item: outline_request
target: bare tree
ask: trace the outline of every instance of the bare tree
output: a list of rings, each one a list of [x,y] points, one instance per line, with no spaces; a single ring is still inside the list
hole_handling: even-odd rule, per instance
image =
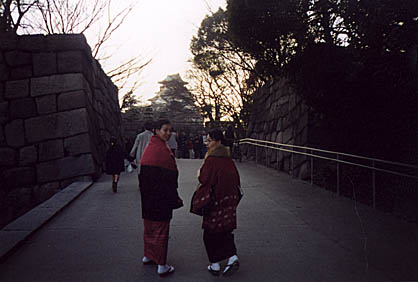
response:
[[[135,105],[139,102],[139,99],[134,95],[136,91],[141,85],[139,78],[144,67],[148,65],[153,59],[149,59],[148,61],[144,62],[140,56],[129,59],[115,68],[107,72],[108,75],[121,91],[122,88],[124,93],[121,98],[120,109],[123,110],[128,109]]]
[[[25,0],[0,0],[0,34],[9,33],[17,33],[18,28],[24,25],[22,21],[24,17],[34,6],[38,4],[39,0],[23,1]]]
[[[101,48],[106,41],[110,39],[112,35],[124,22],[136,4],[132,2],[114,14],[112,14],[112,0],[81,0],[77,1],[65,0],[39,0],[36,4],[36,8],[33,12],[34,16],[27,20],[32,28],[47,34],[58,34],[83,33],[90,29],[95,28],[97,23],[106,17],[106,25],[104,29],[97,32],[97,38],[92,45],[92,51],[93,57],[100,60],[106,57],[101,58],[99,54]]]
[[[226,99],[225,94],[225,88],[218,83],[216,76],[212,75],[207,71],[203,69],[197,67],[193,63],[192,68],[188,69],[187,77],[190,82],[191,91],[195,100],[199,107],[203,116],[208,119],[212,122],[219,122],[222,117],[228,117],[230,112],[230,107],[229,103],[225,103]]]

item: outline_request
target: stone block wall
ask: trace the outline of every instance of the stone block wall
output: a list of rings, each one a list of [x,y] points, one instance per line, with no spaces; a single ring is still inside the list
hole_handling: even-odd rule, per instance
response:
[[[252,114],[247,135],[250,138],[270,141],[279,143],[303,146],[307,146],[309,139],[309,124],[311,117],[311,113],[308,106],[304,103],[302,99],[291,86],[288,79],[281,78],[266,85],[255,92]],[[306,179],[310,177],[310,163],[307,157],[300,155],[290,153],[266,148],[259,148],[257,149],[253,146],[244,146],[244,154],[250,159],[257,159],[257,162],[285,171],[299,178]]]
[[[0,191],[0,227],[45,200],[75,180],[95,178],[101,173],[104,156],[110,135],[121,136],[121,119],[118,100],[118,90],[103,71],[99,63],[92,57],[90,48],[83,35],[26,35],[0,38]]]

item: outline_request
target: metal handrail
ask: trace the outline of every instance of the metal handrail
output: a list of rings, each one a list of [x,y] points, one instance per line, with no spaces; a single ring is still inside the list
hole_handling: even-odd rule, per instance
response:
[[[287,147],[291,147],[300,149],[304,149],[312,151],[316,151],[326,153],[333,154],[337,154],[343,156],[351,157],[361,159],[379,162],[389,164],[407,167],[411,168],[416,169],[418,170],[418,166],[414,165],[396,162],[390,161],[374,158],[372,158],[356,155],[333,151],[326,150],[315,148],[302,146],[287,144],[263,140],[249,138],[245,138],[238,141],[240,142],[240,143],[244,141],[249,141],[258,142],[277,145]],[[294,152],[298,152],[296,151],[291,151]]]
[[[418,177],[407,174],[397,172],[389,170],[374,167],[356,163],[352,162],[344,161],[345,160],[331,158],[304,152],[297,151],[291,150],[259,144],[247,141],[244,140],[246,139],[243,139],[238,142],[241,144],[247,144],[254,145],[267,148],[274,149],[286,152],[294,153],[322,159],[336,162],[346,164],[357,166],[374,170],[388,173],[400,176],[409,177],[411,178],[418,179]],[[333,153],[339,155],[343,155],[343,153],[327,151],[329,153]],[[406,164],[403,164],[403,165],[411,167],[418,169],[418,167]],[[377,159],[362,157],[362,159],[367,159],[372,161]],[[304,149],[311,150],[311,148],[307,147],[303,147]],[[300,146],[296,146],[294,147],[298,147],[303,148]],[[316,149],[312,149],[313,152]],[[355,155],[350,155],[351,157]],[[268,142],[271,143],[275,143],[273,142]],[[279,144],[281,143],[276,143]],[[344,154],[347,155],[349,154]]]
[[[372,170],[373,206],[375,209],[376,205],[376,171],[378,171],[414,179],[418,179],[418,176],[398,172],[386,169],[378,168],[376,166],[376,162],[411,168],[415,169],[418,175],[418,166],[396,162],[389,161],[350,154],[314,148],[268,141],[249,138],[245,138],[237,141],[238,144],[247,144],[256,146],[256,163],[258,159],[257,147],[262,147],[291,153],[291,166],[292,172],[294,168],[293,163],[294,165],[293,153],[311,157],[311,185],[313,185],[313,159],[317,158],[336,162],[337,166],[337,194],[340,195],[340,163],[366,168]],[[358,163],[341,160],[339,156],[346,156],[352,158],[356,158],[371,161],[373,166],[370,166]],[[331,154],[335,154],[336,158],[325,157],[317,154],[313,154],[313,151]],[[310,153],[293,150],[296,149],[310,150]],[[292,149],[285,149],[276,146],[288,147]],[[267,149],[266,151],[266,163],[267,161]],[[275,145],[276,147],[270,146]]]

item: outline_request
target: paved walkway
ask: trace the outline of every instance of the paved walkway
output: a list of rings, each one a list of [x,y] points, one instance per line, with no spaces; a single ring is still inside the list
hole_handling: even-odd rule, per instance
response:
[[[238,228],[235,233],[241,265],[240,270],[230,278],[212,277],[205,269],[208,262],[202,241],[201,218],[188,212],[191,195],[197,184],[196,173],[201,164],[201,160],[177,160],[180,171],[180,193],[186,205],[183,209],[176,210],[171,224],[168,261],[176,267],[176,273],[164,280],[169,281],[274,281],[295,282],[418,281],[418,225],[408,223],[360,204],[356,205],[351,201],[272,170],[249,162],[238,165],[245,194],[238,212]],[[21,246],[16,252],[0,265],[0,282],[34,281],[51,282],[67,281],[71,282],[108,281],[116,282],[145,281],[159,281],[163,279],[157,276],[155,266],[143,266],[140,262],[143,252],[142,225],[137,177],[133,174],[123,174],[117,195],[111,192],[110,177],[103,177]]]

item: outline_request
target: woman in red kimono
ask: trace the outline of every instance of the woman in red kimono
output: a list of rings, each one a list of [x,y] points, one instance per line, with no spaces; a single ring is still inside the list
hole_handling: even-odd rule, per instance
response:
[[[170,137],[171,131],[171,126],[170,122],[166,120],[157,122],[155,135],[152,136],[147,146],[141,159],[140,185],[142,212],[142,216],[144,220],[144,251],[143,264],[158,264],[158,274],[161,276],[166,276],[174,272],[174,267],[167,264],[167,253],[170,221],[172,217],[173,210],[182,206],[183,204],[177,193],[178,184],[177,180],[178,174],[175,158],[167,143]]]
[[[199,172],[198,180],[200,184],[193,196],[192,203],[191,212],[199,215],[203,215],[203,222],[202,227],[204,230],[203,239],[210,263],[207,270],[214,275],[218,275],[221,273],[220,264],[221,261],[228,259],[227,264],[222,273],[224,275],[229,275],[235,272],[239,267],[239,262],[235,245],[233,230],[237,228],[236,217],[236,209],[241,198],[239,174],[232,159],[231,160],[229,148],[223,145],[224,139],[222,131],[218,130],[214,130],[209,133],[206,139],[206,143],[208,150],[203,164]]]

